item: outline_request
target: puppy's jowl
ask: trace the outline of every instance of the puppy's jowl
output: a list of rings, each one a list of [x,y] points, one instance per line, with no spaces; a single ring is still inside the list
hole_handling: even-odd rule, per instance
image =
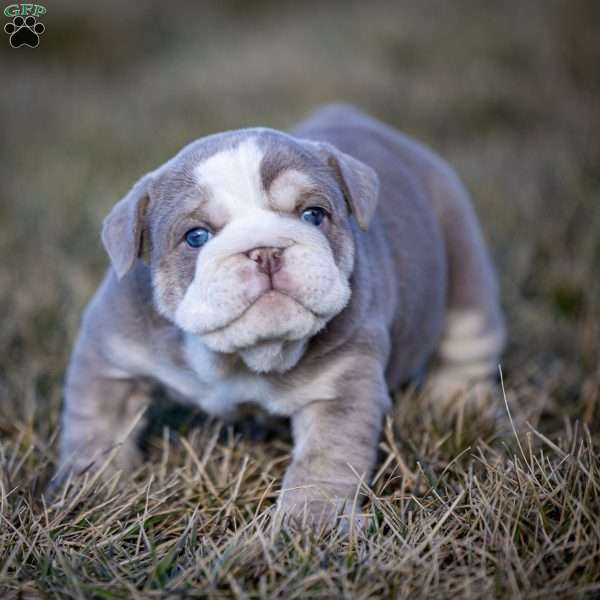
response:
[[[448,165],[423,146],[349,106],[327,106],[313,114],[288,133],[262,128],[233,131],[198,139],[154,171],[144,175],[106,217],[101,237],[113,264],[86,310],[67,376],[59,474],[99,467],[113,449],[112,469],[130,470],[138,456],[132,421],[147,401],[144,383],[153,378],[213,415],[232,415],[240,403],[253,402],[270,413],[291,417],[295,447],[283,484],[278,506],[287,514],[327,517],[355,497],[359,476],[367,479],[374,463],[383,414],[390,408],[390,391],[435,359],[434,390],[440,399],[494,374],[505,339],[493,269],[474,213],[463,186]]]

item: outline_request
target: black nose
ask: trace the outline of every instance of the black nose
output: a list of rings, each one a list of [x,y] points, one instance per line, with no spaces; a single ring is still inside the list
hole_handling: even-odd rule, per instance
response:
[[[256,248],[248,252],[247,255],[249,258],[257,263],[257,267],[259,271],[268,275],[272,275],[281,269],[283,262],[282,256],[283,252],[283,248],[263,247],[261,248]]]

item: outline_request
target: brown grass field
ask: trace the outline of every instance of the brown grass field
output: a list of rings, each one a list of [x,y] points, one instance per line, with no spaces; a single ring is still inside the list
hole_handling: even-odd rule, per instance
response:
[[[7,36],[1,39],[0,165],[0,597],[5,598],[424,598],[600,598],[600,2],[579,0],[371,2],[239,2],[124,3],[114,0],[94,3],[48,2],[39,48],[10,49]],[[470,189],[498,267],[509,328],[509,343],[502,364],[506,394],[497,400],[502,416],[497,423],[458,404],[448,415],[431,416],[414,390],[399,392],[380,444],[380,458],[363,511],[373,516],[369,527],[346,536],[270,527],[272,505],[291,449],[288,430],[261,435],[251,424],[229,426],[173,407],[158,393],[152,426],[145,437],[149,460],[130,480],[73,484],[52,501],[42,495],[55,466],[62,379],[81,311],[108,263],[99,241],[100,219],[140,174],[164,161],[189,140],[210,132],[250,125],[286,127],[320,102],[348,100],[433,146],[454,165]]]

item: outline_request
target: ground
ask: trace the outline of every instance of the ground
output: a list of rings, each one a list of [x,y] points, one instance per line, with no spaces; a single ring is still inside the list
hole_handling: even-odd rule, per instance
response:
[[[0,295],[0,594],[6,598],[236,597],[563,598],[600,596],[600,141],[600,12],[598,1],[416,2],[245,2],[197,3],[124,3],[112,0],[100,3],[54,2],[40,19],[46,28],[37,48],[10,48],[7,35],[1,42]],[[250,125],[285,127],[323,101],[349,100],[434,147],[456,167],[472,194],[499,271],[510,340],[502,362],[505,390],[498,398],[498,422],[461,408],[437,417],[424,409],[415,390],[399,391],[380,446],[380,458],[364,512],[376,515],[368,528],[343,537],[269,528],[270,512],[291,449],[286,431],[261,438],[246,427],[234,428],[187,413],[173,415],[162,398],[146,440],[149,460],[131,480],[106,484],[91,480],[51,501],[42,495],[54,466],[62,380],[80,314],[108,262],[99,242],[100,219],[138,176],[164,161],[185,143],[208,132]]]

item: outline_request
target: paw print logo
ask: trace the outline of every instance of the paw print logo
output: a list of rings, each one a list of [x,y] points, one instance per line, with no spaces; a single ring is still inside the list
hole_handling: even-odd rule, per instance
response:
[[[10,35],[10,43],[13,48],[17,48],[24,45],[34,48],[38,46],[39,42],[39,36],[44,33],[45,29],[44,25],[31,15],[25,18],[18,16],[14,17],[12,22],[7,23],[4,27],[4,31]]]

